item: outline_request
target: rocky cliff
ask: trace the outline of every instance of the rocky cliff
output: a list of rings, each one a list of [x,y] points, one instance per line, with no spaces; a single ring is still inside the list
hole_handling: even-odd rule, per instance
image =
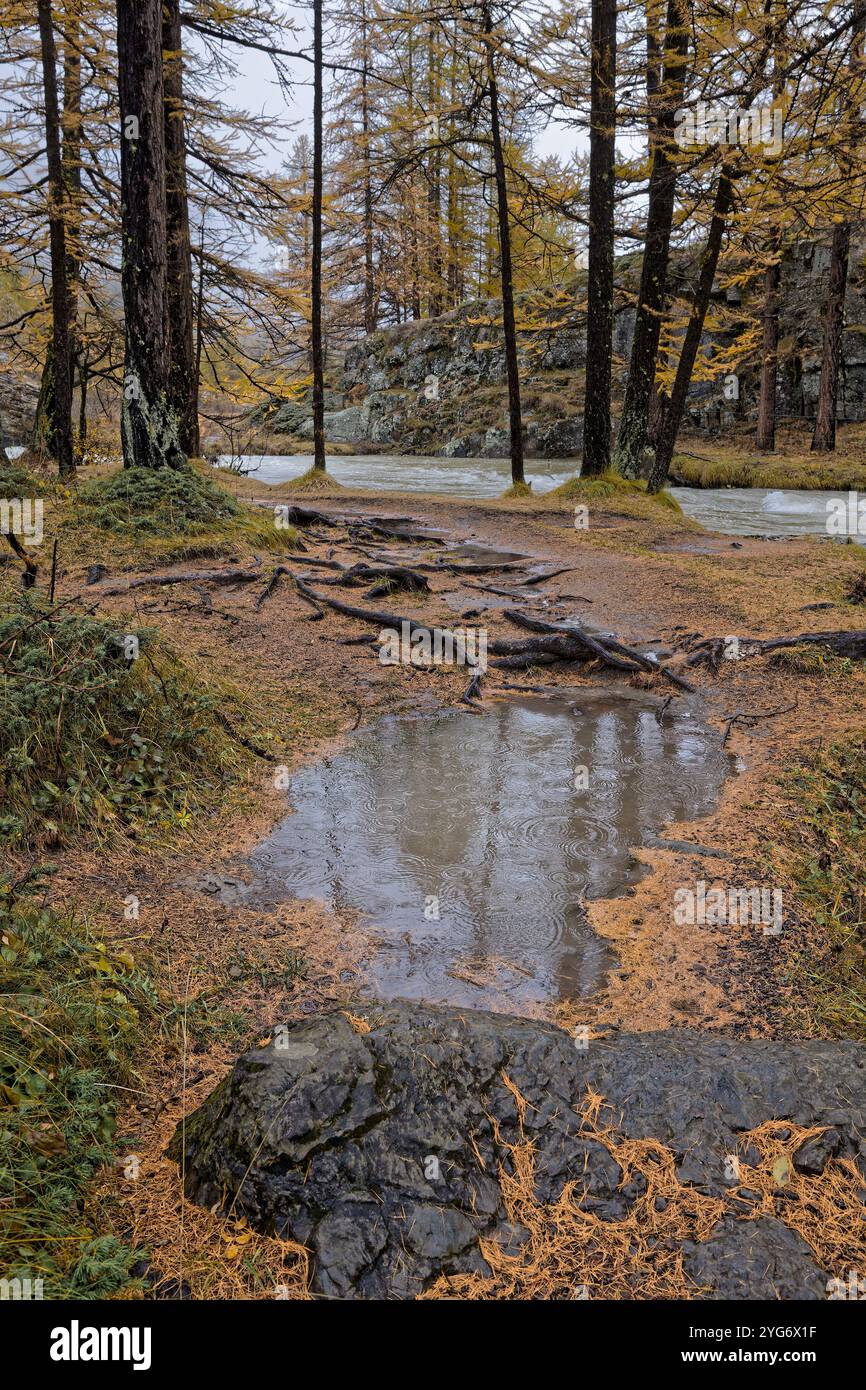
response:
[[[499,299],[469,303],[438,318],[405,323],[370,335],[349,348],[326,406],[327,439],[364,448],[454,456],[502,457],[508,454],[507,405]],[[581,451],[585,350],[583,286],[576,284],[518,298],[526,453],[540,457],[569,457]],[[780,418],[807,420],[814,416],[820,373],[822,314],[829,262],[828,248],[807,242],[794,247],[783,264],[781,288],[780,363],[778,382]],[[755,416],[759,346],[755,346],[739,369],[739,400],[727,400],[724,391],[725,361],[741,342],[760,343],[761,277],[745,289],[719,287],[713,297],[714,332],[705,339],[705,348],[720,361],[718,377],[696,382],[691,391],[688,426],[712,434]],[[841,421],[866,420],[866,241],[852,245],[838,415]],[[614,342],[616,393],[624,389],[634,324],[632,299],[639,257],[620,266]],[[309,401],[297,401],[263,411],[261,421],[274,433],[310,439],[312,430]]]

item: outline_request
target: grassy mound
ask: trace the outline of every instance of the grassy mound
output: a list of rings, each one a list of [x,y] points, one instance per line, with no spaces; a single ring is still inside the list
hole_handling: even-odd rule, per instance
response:
[[[314,467],[285,486],[293,491],[297,491],[318,494],[336,493],[342,490],[342,486],[325,471]]]
[[[241,509],[233,497],[208,478],[193,469],[136,469],[122,469],[107,479],[84,484],[78,492],[78,505],[93,526],[121,535],[138,534],[161,537],[195,535],[238,516]]]
[[[516,499],[530,497],[532,496],[531,484],[523,482],[513,483],[502,495],[502,499]]]
[[[9,500],[16,498],[36,497],[44,495],[48,490],[48,483],[23,465],[19,460],[14,460],[8,465],[0,465],[0,498]]]
[[[584,478],[572,477],[546,495],[557,500],[591,501],[630,496],[637,496],[652,501],[673,512],[680,513],[681,509],[675,498],[665,490],[654,494],[648,492],[645,481],[628,479],[614,472],[607,472],[599,476]]]
[[[123,1086],[129,1084],[143,1020],[157,1015],[155,992],[127,953],[111,949],[84,925],[47,908],[38,874],[15,884],[6,876],[0,878],[0,984],[5,1003],[0,1015],[0,1278],[32,1281],[30,1296],[51,1299],[106,1298],[127,1284],[135,1252],[109,1233],[89,1205],[89,1192],[98,1168],[115,1161],[115,1117]]]
[[[5,796],[0,822],[0,841],[15,845],[56,844],[73,831],[86,828],[99,835],[158,819],[170,825],[185,825],[194,807],[221,778],[234,753],[218,722],[215,697],[197,687],[188,670],[167,651],[154,648],[149,632],[124,632],[106,622],[50,611],[39,598],[23,595],[13,610],[0,618],[0,759],[5,771]],[[127,657],[129,636],[138,639],[138,658]]]

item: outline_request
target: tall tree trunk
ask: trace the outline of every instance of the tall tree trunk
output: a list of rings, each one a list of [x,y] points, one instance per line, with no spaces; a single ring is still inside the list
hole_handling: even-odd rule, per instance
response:
[[[311,273],[311,308],[312,398],[314,453],[314,469],[324,471],[326,467],[324,428],[324,386],[322,312],[322,214],[323,192],[323,65],[322,0],[314,0],[314,105],[313,114],[314,132],[313,155],[312,240]]]
[[[374,269],[373,242],[373,195],[370,150],[370,118],[368,85],[369,51],[366,0],[361,1],[361,101],[362,133],[364,269],[364,328],[368,335],[376,330],[378,316]]]
[[[614,230],[617,9],[616,0],[592,0],[590,170],[587,334],[582,475],[589,476],[605,473],[610,464],[611,402],[611,361],[613,332]]]
[[[763,334],[760,386],[756,435],[756,448],[763,451],[775,450],[779,321],[779,294],[781,274],[781,265],[779,257],[779,235],[777,230],[771,238],[770,253],[773,258],[766,268],[764,279],[764,301]]]
[[[428,137],[428,142],[432,147],[429,154],[427,169],[428,188],[427,197],[427,212],[430,264],[428,307],[430,316],[438,316],[443,310],[443,280],[441,224],[441,169],[442,161],[438,123],[441,100],[441,76],[442,60],[437,41],[438,22],[431,18],[428,22],[428,87],[427,100],[428,120],[433,112],[437,126],[434,138]]]
[[[727,166],[723,166],[720,173],[707,242],[702,255],[698,280],[693,296],[689,319],[681,351],[674,383],[662,426],[649,481],[649,489],[655,493],[663,487],[668,473],[702,336],[728,217],[733,201],[733,186],[731,174]]]
[[[166,212],[161,0],[116,0],[119,93],[121,118],[122,285],[125,320],[125,367],[122,435],[125,467],[182,468],[187,463],[179,441],[177,420],[168,396],[170,358],[166,332]]]
[[[824,323],[821,372],[815,424],[811,447],[814,452],[834,452],[836,445],[836,422],[840,368],[841,348],[848,269],[851,224],[847,220],[834,224],[831,246],[830,267]]]
[[[0,415],[0,465],[8,467],[11,466],[11,461],[6,451],[2,419],[2,415]]]
[[[851,221],[844,220],[834,225],[831,246],[831,257],[823,336],[821,373],[816,418],[811,448],[816,452],[834,452],[836,445],[836,422],[851,230]],[[863,52],[864,27],[866,23],[866,4],[859,0],[856,10],[849,64],[851,78],[855,78],[864,61]],[[853,124],[856,119],[853,101],[846,90],[842,99],[843,115]],[[839,160],[851,175],[854,160],[843,151]]]
[[[653,397],[662,317],[666,297],[670,242],[674,209],[677,166],[673,156],[676,112],[683,100],[689,38],[687,0],[668,0],[664,41],[661,86],[658,90],[657,42],[654,36],[648,38],[648,103],[650,107],[650,136],[653,149],[649,186],[645,244],[629,372],[613,465],[621,475],[633,478],[642,473]],[[657,110],[652,109],[657,94]]]
[[[58,463],[60,476],[70,476],[75,472],[72,423],[72,348],[70,328],[65,216],[66,200],[63,176],[57,79],[56,53],[50,0],[38,0],[38,13],[45,107],[45,124],[48,177],[49,228],[52,289],[52,328],[51,351],[53,378],[49,407],[50,421],[45,440]]]
[[[482,7],[486,53],[487,79],[497,203],[504,340],[509,403],[510,447],[512,482],[519,485],[525,483],[522,432],[522,421],[515,316],[514,309],[510,225],[506,173],[500,125],[498,93],[493,47],[493,25],[489,6],[486,2]]]
[[[761,370],[755,448],[766,451],[774,451],[776,443],[776,418],[781,264],[780,253],[782,238],[782,222],[778,219],[768,236],[768,254],[770,258],[764,274],[764,299]],[[784,90],[785,43],[787,20],[787,0],[770,0],[774,7],[773,28],[774,70],[773,91],[774,101],[778,101]]]
[[[66,208],[66,274],[69,310],[70,369],[73,373],[77,362],[80,382],[85,368],[80,358],[78,323],[82,251],[81,242],[82,220],[82,116],[81,45],[81,0],[66,0],[63,28],[64,42],[64,85],[62,158]],[[74,383],[71,379],[70,390],[72,394]]]
[[[166,223],[167,257],[166,304],[170,364],[168,398],[177,418],[179,443],[185,454],[195,456],[200,452],[198,409],[199,385],[195,357],[192,265],[187,187],[182,40],[179,0],[163,0],[162,36],[163,58],[163,98],[166,177]]]

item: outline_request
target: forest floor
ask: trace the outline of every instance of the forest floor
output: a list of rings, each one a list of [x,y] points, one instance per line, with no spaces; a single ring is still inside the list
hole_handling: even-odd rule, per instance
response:
[[[229,791],[198,812],[138,838],[44,846],[56,866],[50,902],[86,914],[97,933],[147,966],[172,1033],[142,1037],[133,1090],[121,1116],[121,1141],[141,1162],[133,1181],[120,1169],[105,1175],[93,1200],[94,1221],[109,1220],[132,1244],[146,1248],[169,1296],[247,1297],[286,1278],[285,1247],[184,1202],[165,1148],[180,1118],[207,1096],[240,1051],[281,1022],[335,1006],[349,1009],[363,987],[371,946],[357,915],[298,900],[264,912],[242,905],[231,890],[245,878],[245,855],[286,813],[285,794],[275,784],[275,766],[292,770],[340,746],[353,729],[383,716],[457,705],[467,686],[465,669],[385,666],[359,637],[376,635],[377,628],[326,608],[318,621],[288,574],[263,598],[276,559],[293,574],[332,573],[314,561],[356,563],[364,552],[402,543],[351,539],[347,526],[303,528],[304,550],[272,555],[255,537],[186,541],[172,549],[85,530],[64,533],[61,523],[57,595],[125,628],[151,627],[224,695],[228,727],[243,744],[246,770]],[[618,962],[598,998],[580,1003],[580,1022],[632,1031],[693,1026],[745,1036],[807,1037],[826,1033],[863,1035],[862,995],[840,1014],[831,926],[809,907],[805,886],[815,849],[814,801],[804,802],[803,777],[824,777],[833,746],[862,738],[866,676],[863,665],[800,646],[791,651],[687,669],[743,771],[729,778],[716,811],[699,823],[668,826],[664,835],[724,850],[727,882],[781,884],[790,907],[782,937],[764,937],[753,927],[675,926],[670,908],[675,884],[715,875],[714,861],[680,850],[639,850],[652,871],[626,896],[588,904],[593,928],[612,943]],[[638,495],[587,491],[588,527],[575,529],[573,496],[474,502],[340,491],[314,497],[220,476],[235,494],[258,505],[256,528],[293,500],[326,515],[407,518],[447,541],[519,552],[534,566],[567,571],[532,589],[528,610],[551,620],[576,617],[631,644],[653,640],[675,650],[690,636],[760,638],[866,626],[863,607],[850,598],[865,568],[862,548],[812,540],[742,541],[707,533],[666,505]],[[469,609],[493,639],[517,635],[501,614],[512,602],[487,590],[515,582],[513,575],[427,573],[432,592],[367,600],[358,589],[310,587],[329,596],[452,628]],[[487,672],[480,706],[522,683],[556,688],[623,682],[677,697],[662,678],[563,665],[532,672]],[[256,581],[212,584],[208,571],[259,566]],[[183,583],[110,591],[156,573],[189,575]],[[442,546],[420,540],[405,552],[435,558]],[[290,1282],[304,1286],[304,1256],[298,1249]],[[575,1015],[564,1004],[555,1019],[568,1027]],[[139,901],[133,921],[123,913],[130,894]]]

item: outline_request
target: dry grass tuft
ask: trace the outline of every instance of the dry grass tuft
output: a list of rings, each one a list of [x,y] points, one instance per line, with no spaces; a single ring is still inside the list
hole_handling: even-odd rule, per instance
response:
[[[300,492],[318,494],[328,494],[341,492],[345,489],[325,470],[313,467],[286,486],[293,492]]]

